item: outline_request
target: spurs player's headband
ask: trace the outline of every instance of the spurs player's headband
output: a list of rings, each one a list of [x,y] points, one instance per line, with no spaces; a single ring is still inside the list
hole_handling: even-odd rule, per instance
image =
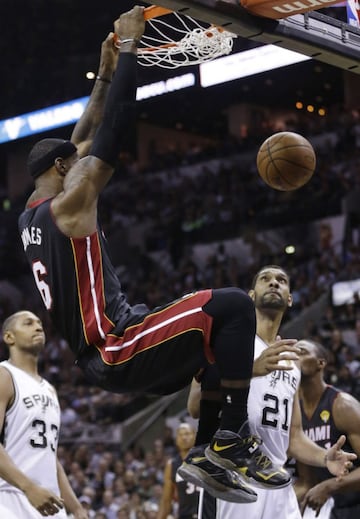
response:
[[[47,170],[54,165],[55,159],[59,157],[65,159],[76,153],[77,149],[73,143],[69,141],[63,141],[59,140],[59,145],[55,147],[47,153],[36,160],[31,161],[28,166],[31,176],[35,179]]]

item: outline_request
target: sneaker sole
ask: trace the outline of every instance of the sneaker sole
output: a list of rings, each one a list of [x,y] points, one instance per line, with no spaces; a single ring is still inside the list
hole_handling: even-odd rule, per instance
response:
[[[237,503],[251,503],[256,501],[257,497],[256,493],[249,493],[249,491],[240,489],[236,490],[219,483],[206,472],[193,465],[187,464],[179,467],[177,472],[183,479],[192,483],[197,486],[201,487],[214,497],[225,501]]]
[[[250,476],[248,476],[242,472],[241,468],[236,465],[232,461],[217,454],[208,446],[205,450],[205,454],[208,460],[217,466],[224,469],[236,471],[239,476],[243,479],[244,483],[250,484],[256,487],[269,490],[272,489],[274,490],[284,488],[291,484],[291,477],[286,483],[278,484],[269,484],[265,482],[259,481]]]

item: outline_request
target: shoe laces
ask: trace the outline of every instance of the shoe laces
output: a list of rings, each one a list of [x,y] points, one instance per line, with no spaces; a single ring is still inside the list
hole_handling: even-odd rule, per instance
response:
[[[267,469],[272,463],[270,459],[259,449],[257,449],[258,453],[255,457],[255,461],[257,465],[264,469]],[[255,443],[260,446],[263,442],[261,438],[255,435],[249,435],[248,437],[244,439],[244,443],[247,444],[251,444]]]
[[[265,454],[260,451],[259,450],[259,454],[255,457],[256,464],[262,468],[265,469],[269,468],[269,465],[270,467],[272,463],[271,461]]]
[[[255,435],[250,435],[242,439],[244,445],[256,443],[257,445],[261,445],[263,443],[261,438]]]

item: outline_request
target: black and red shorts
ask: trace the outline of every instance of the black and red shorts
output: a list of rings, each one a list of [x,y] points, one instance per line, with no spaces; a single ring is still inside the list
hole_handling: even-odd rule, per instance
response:
[[[203,311],[203,306],[212,299],[212,290],[203,290],[183,297],[144,315],[139,322],[120,330],[115,329],[106,336],[106,341],[100,346],[90,346],[77,361],[89,380],[111,392],[148,392],[156,394],[169,394],[179,390],[190,384],[193,377],[205,363],[214,361],[210,345],[212,317]]]

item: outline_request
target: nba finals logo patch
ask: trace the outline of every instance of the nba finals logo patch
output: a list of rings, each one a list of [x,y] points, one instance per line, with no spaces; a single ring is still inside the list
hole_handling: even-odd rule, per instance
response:
[[[330,412],[328,410],[324,410],[320,413],[320,417],[324,423],[327,423],[329,421],[330,417]]]

